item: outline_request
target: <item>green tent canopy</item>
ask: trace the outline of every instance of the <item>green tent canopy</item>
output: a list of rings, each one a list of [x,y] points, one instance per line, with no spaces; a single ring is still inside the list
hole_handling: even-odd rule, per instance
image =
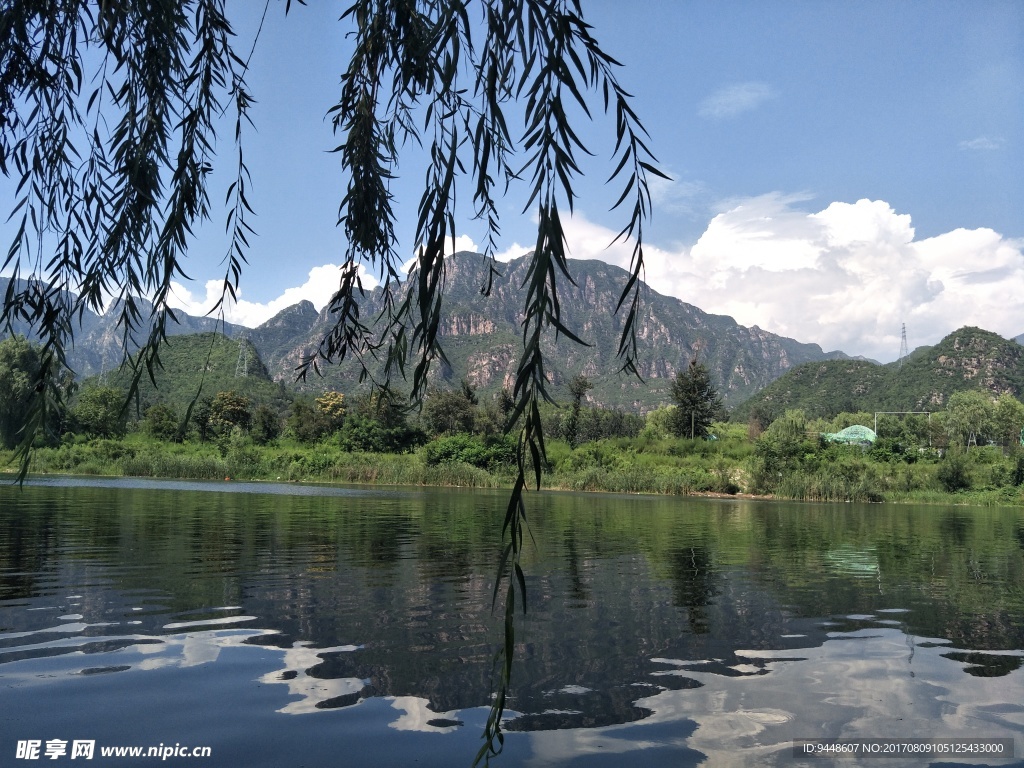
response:
[[[876,439],[876,435],[874,431],[867,427],[859,425],[853,425],[844,429],[837,433],[824,433],[823,438],[831,442],[838,442],[848,444],[852,444],[869,445],[874,443]]]

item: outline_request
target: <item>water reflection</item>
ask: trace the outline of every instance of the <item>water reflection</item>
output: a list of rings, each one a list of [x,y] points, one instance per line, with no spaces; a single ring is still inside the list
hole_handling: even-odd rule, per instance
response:
[[[18,739],[47,728],[54,696],[66,702],[56,719],[68,729],[102,730],[101,715],[121,707],[138,740],[182,740],[153,709],[162,698],[189,697],[174,712],[175,727],[216,738],[227,765],[298,765],[299,761],[267,740],[304,744],[303,750],[352,751],[367,765],[393,765],[391,749],[412,749],[425,764],[469,764],[490,697],[500,627],[489,611],[504,493],[338,491],[297,495],[243,488],[214,494],[148,485],[78,487],[62,481],[39,487],[0,490],[0,698],[18,714]],[[531,523],[537,544],[526,553],[530,610],[521,625],[504,765],[567,765],[643,760],[654,765],[788,763],[793,738],[905,736],[909,734],[1012,736],[1024,735],[1024,552],[1021,511],[764,504],[546,494],[532,500]]]
[[[712,557],[707,548],[703,546],[692,546],[685,549],[680,549],[669,552],[669,558],[673,591],[673,604],[686,609],[690,629],[696,634],[706,634],[709,630],[707,607],[713,604],[718,582]]]
[[[361,693],[369,683],[365,679],[340,677],[326,678],[314,673],[323,666],[323,661],[331,655],[349,653],[359,650],[359,646],[341,646],[323,649],[313,649],[306,643],[298,643],[291,648],[283,649],[283,668],[267,673],[260,677],[260,682],[267,684],[285,684],[292,700],[276,711],[287,714],[304,714],[356,704],[363,699]]]

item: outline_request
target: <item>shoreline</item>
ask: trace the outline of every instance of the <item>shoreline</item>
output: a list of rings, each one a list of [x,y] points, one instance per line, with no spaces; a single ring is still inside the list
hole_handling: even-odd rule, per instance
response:
[[[924,504],[963,507],[1024,507],[1024,482],[1019,481],[1021,459],[982,447],[959,460],[966,486],[961,490],[945,488],[941,475],[948,463],[941,460],[898,461],[873,458],[860,451],[804,446],[806,461],[780,462],[759,453],[744,436],[731,435],[713,443],[666,439],[658,440],[618,438],[589,442],[575,449],[558,440],[549,441],[541,491],[576,492],[790,502]],[[245,437],[216,442],[167,442],[139,432],[118,439],[102,438],[68,440],[57,446],[33,448],[29,470],[35,476],[154,478],[206,481],[300,482],[339,485],[512,489],[515,477],[513,459],[505,453],[469,450],[471,439],[461,452],[452,449],[457,440],[442,438],[405,453],[382,453],[348,450],[332,439],[310,444],[288,439],[259,444]],[[0,474],[15,480],[20,467],[16,450],[0,450]]]
[[[296,484],[331,487],[356,486],[370,488],[454,488],[464,490],[481,490],[510,491],[512,483],[488,473],[488,477],[496,481],[492,484],[467,484],[436,482],[384,482],[330,478],[234,477],[226,476],[222,479],[217,477],[118,473],[114,472],[90,473],[41,471],[30,471],[26,479],[50,477],[72,479],[105,479],[118,480],[135,479],[221,483],[229,482],[285,485]],[[943,498],[922,498],[884,499],[880,501],[801,499],[769,494],[759,494],[743,492],[731,493],[695,490],[678,493],[667,493],[650,490],[624,490],[600,488],[575,488],[557,482],[543,485],[539,490],[529,487],[528,493],[548,492],[581,494],[588,493],[611,495],[688,498],[820,504],[887,504],[911,506],[938,505],[980,509],[989,508],[1020,507],[1019,503],[994,504],[982,498],[974,503],[968,498],[948,494]],[[0,468],[0,476],[16,476],[19,470],[6,465]],[[14,485],[18,482],[12,479],[9,485]]]

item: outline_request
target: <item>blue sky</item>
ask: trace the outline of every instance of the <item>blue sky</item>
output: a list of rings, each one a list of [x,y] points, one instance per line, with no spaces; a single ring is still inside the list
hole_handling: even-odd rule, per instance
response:
[[[628,3],[585,0],[584,8],[602,46],[625,65],[619,74],[651,136],[651,147],[674,181],[655,185],[655,215],[646,230],[650,246],[647,279],[655,289],[718,314],[804,341],[889,362],[899,352],[901,323],[906,323],[909,345],[932,344],[962,324],[978,325],[1010,337],[1024,331],[1024,182],[1024,2],[679,2],[671,0]],[[302,297],[324,306],[346,247],[335,223],[344,185],[336,156],[324,152],[339,143],[324,116],[336,97],[348,50],[338,5],[317,1],[284,17],[283,4],[272,3],[249,77],[257,129],[246,137],[256,232],[239,302],[228,317],[253,326]],[[605,247],[624,222],[622,213],[607,211],[619,190],[605,187],[614,123],[599,119],[583,132],[598,155],[577,187],[582,195],[568,230],[572,256],[626,264],[626,249]],[[178,289],[179,304],[196,313],[209,305],[206,282],[222,276],[223,215],[198,235],[190,256],[191,281]],[[401,247],[411,258],[415,208],[420,192],[422,160],[411,153],[394,188],[399,201]],[[504,258],[530,249],[533,223],[518,192],[502,205]],[[262,3],[237,4],[240,49],[251,38]],[[483,241],[478,224],[459,221],[460,247]]]

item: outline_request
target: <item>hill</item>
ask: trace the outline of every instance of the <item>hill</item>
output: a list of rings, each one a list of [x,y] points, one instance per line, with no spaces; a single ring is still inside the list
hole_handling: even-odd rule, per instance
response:
[[[243,339],[230,339],[221,334],[204,333],[170,337],[161,351],[162,370],[158,372],[156,388],[146,375],[140,383],[139,396],[139,409],[143,412],[151,405],[158,403],[168,404],[181,414],[201,389],[201,397],[212,396],[221,391],[233,390],[251,398],[253,402],[281,406],[291,398],[285,386],[272,380],[252,343]],[[100,379],[104,384],[127,389],[131,373],[124,368],[101,375]]]
[[[726,403],[739,403],[793,367],[805,362],[848,357],[840,352],[825,353],[818,345],[802,343],[761,330],[742,326],[729,317],[709,314],[692,305],[643,287],[643,303],[637,333],[640,349],[639,369],[644,381],[616,373],[621,365],[615,356],[624,318],[613,311],[628,277],[626,271],[599,261],[572,261],[576,286],[564,280],[559,292],[564,322],[592,346],[582,347],[566,339],[547,338],[544,344],[553,394],[562,399],[568,398],[566,387],[576,373],[584,373],[596,385],[587,396],[591,403],[645,411],[669,402],[669,381],[696,355],[708,368]],[[481,296],[480,288],[486,278],[487,264],[479,254],[460,252],[446,259],[446,290],[440,332],[442,345],[452,366],[432,372],[438,386],[454,386],[464,377],[485,396],[512,384],[521,345],[522,288],[529,262],[526,256],[501,265],[489,297]],[[249,334],[275,381],[291,381],[302,356],[309,353],[334,320],[326,310],[314,317],[312,305],[307,302],[287,309]],[[326,367],[326,381],[311,380],[298,386],[312,389],[335,388],[349,392],[355,387],[357,369],[352,363]],[[360,310],[362,318],[373,318],[381,311],[383,294],[380,288],[368,295]]]
[[[122,360],[122,337],[117,325],[116,312],[109,310],[101,316],[88,308],[82,312],[80,324],[75,328],[74,344],[68,355],[68,363],[79,379],[96,375],[116,368]],[[173,311],[172,321],[167,324],[168,336],[174,336],[218,331],[232,337],[246,330],[242,326],[220,322],[216,318],[191,316],[181,311]],[[33,338],[28,325],[21,321],[15,321],[13,333]],[[151,312],[152,304],[141,298],[139,302],[144,317]],[[4,295],[10,282],[9,278],[0,277],[0,295]],[[134,353],[138,347],[133,347],[128,351]],[[145,339],[145,333],[139,333],[139,337]]]
[[[777,414],[792,408],[800,408],[810,417],[828,417],[840,412],[871,411],[934,411],[943,408],[948,397],[956,391],[981,388],[995,396],[1005,392],[1020,398],[1024,392],[1024,347],[1014,341],[975,327],[964,327],[950,334],[935,346],[919,348],[899,362],[882,365],[857,360],[825,361],[797,366],[735,409],[733,419],[744,420],[757,407]]]

